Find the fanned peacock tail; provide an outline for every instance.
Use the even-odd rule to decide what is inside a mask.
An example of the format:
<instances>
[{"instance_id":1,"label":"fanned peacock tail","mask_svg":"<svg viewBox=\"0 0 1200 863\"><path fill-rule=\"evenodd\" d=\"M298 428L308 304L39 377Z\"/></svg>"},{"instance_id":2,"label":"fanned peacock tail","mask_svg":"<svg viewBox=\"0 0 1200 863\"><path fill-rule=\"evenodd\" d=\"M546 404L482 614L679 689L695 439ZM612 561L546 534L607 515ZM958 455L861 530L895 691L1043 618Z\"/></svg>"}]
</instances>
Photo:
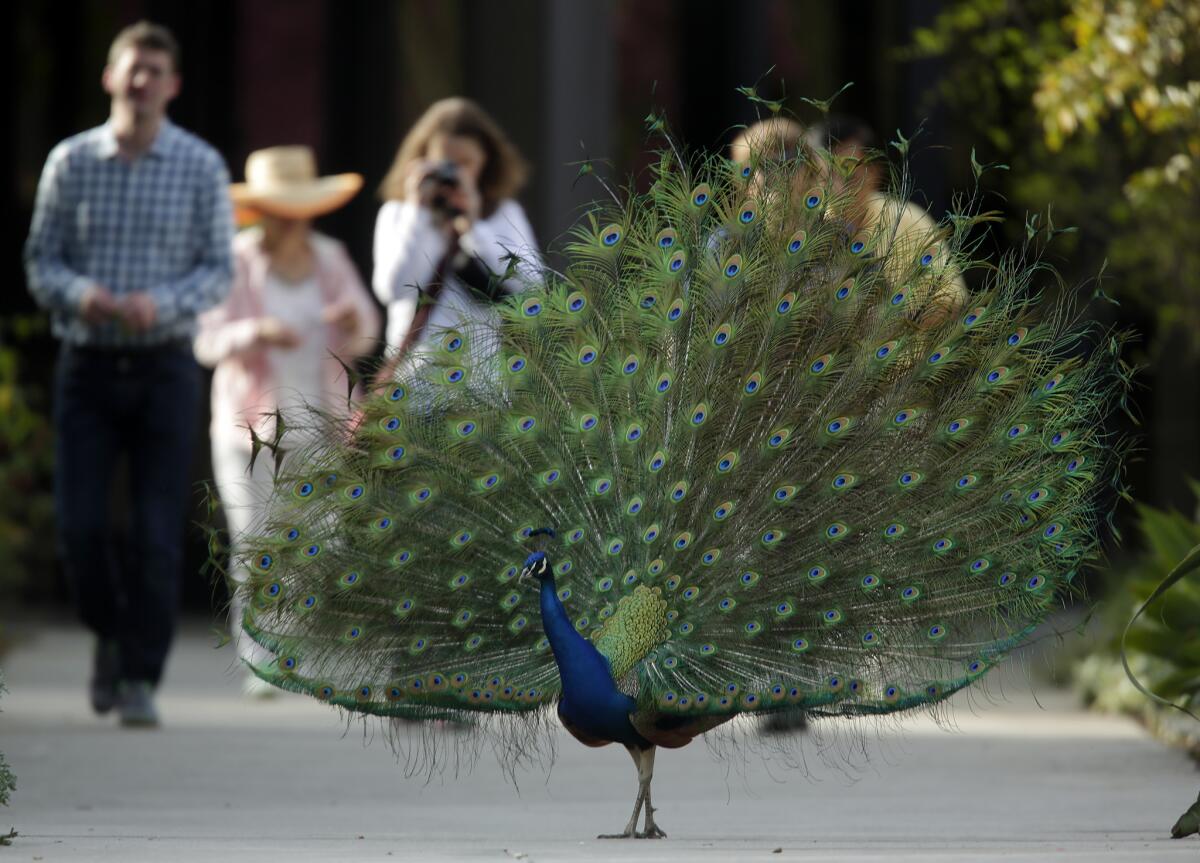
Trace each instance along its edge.
<instances>
[{"instance_id":1,"label":"fanned peacock tail","mask_svg":"<svg viewBox=\"0 0 1200 863\"><path fill-rule=\"evenodd\" d=\"M559 595L576 627L609 657L619 685L644 707L696 716L782 709L879 714L936 702L986 673L1045 617L1098 546L1098 531L1119 471L1122 447L1105 426L1123 391L1122 337L1080 324L1069 308L1040 305L1038 291L1054 275L1038 261L1035 244L991 262L978 256L970 236L984 216L969 201L920 246L892 240L898 212L870 233L849 233L829 184L829 154L810 152L791 162L685 163L670 146L662 152L651 189L590 212L565 249L569 265L502 306L499 331L444 332L439 350L365 403L351 432L329 421L322 442L298 453L278 482L276 501L252 540L246 629L278 658L255 671L270 682L365 713L418 718L537 710L559 696L559 674L539 619L537 583L519 579L531 531L548 526ZM945 299L946 284L970 270L982 286L961 309Z\"/></svg>"}]
</instances>

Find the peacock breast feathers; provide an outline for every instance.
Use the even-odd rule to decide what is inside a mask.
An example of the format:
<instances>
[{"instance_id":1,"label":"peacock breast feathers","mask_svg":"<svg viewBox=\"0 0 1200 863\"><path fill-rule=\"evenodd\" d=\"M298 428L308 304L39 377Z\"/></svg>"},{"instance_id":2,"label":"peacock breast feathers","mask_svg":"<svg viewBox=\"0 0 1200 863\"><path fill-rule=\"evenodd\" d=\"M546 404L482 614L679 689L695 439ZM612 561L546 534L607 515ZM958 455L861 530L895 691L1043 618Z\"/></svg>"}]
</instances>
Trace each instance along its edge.
<instances>
[{"instance_id":1,"label":"peacock breast feathers","mask_svg":"<svg viewBox=\"0 0 1200 863\"><path fill-rule=\"evenodd\" d=\"M499 327L443 332L433 354L365 402L351 432L331 423L319 442L292 455L269 513L249 539L246 629L278 657L258 672L271 681L362 712L408 716L535 710L559 697L559 675L538 615L538 590L519 575L534 530L553 527L551 552L558 594L575 627L609 659L615 679L634 678L638 705L659 715L721 718L779 708L877 714L930 703L984 675L1057 604L1081 566L1094 556L1123 448L1106 423L1122 392L1121 337L1079 322L1066 306L1040 305L1037 292L1053 278L1033 246L992 260L979 254L972 232L984 218L970 201L918 242L896 240L900 214L865 229L847 221L818 153L787 162L685 162L666 149L647 192L599 206L577 227L565 249L566 266L499 305ZM968 272L978 277L971 297L929 316L940 290Z\"/></svg>"}]
</instances>

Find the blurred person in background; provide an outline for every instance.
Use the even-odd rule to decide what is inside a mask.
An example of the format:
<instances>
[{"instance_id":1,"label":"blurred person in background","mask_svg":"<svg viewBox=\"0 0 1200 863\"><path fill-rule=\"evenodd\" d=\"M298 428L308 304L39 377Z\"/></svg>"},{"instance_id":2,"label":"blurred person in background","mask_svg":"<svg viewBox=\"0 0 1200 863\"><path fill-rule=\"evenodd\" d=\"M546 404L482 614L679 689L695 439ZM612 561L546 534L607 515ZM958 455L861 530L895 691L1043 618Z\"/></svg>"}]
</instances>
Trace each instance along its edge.
<instances>
[{"instance_id":1,"label":"blurred person in background","mask_svg":"<svg viewBox=\"0 0 1200 863\"><path fill-rule=\"evenodd\" d=\"M526 282L539 278L541 263L530 222L515 197L524 184L529 171L522 157L497 124L474 102L453 97L433 104L407 134L380 189L384 202L378 214L375 231L373 288L379 301L388 307L387 340L391 357L379 378L386 379L399 363L417 356L446 330L466 331L473 322L490 321L496 313L490 306L506 294L519 291ZM476 360L490 349L487 345L474 345Z\"/></svg>"},{"instance_id":2,"label":"blurred person in background","mask_svg":"<svg viewBox=\"0 0 1200 863\"><path fill-rule=\"evenodd\" d=\"M225 297L232 272L230 245L232 226L224 161L210 145L171 123L165 109L180 90L180 51L171 32L143 21L121 31L112 43L101 83L111 99L108 122L64 140L50 153L41 176L25 257L28 285L36 301L51 314L54 332L61 342L54 387L56 446L55 496L59 544L67 580L83 621L97 636L90 688L91 707L102 715L116 706L124 726L156 726L159 718L153 698L174 633L178 613L184 524L201 375L190 350L195 317ZM116 467L124 455L128 460L132 531L129 559L118 562L110 498Z\"/></svg>"},{"instance_id":3,"label":"blurred person in background","mask_svg":"<svg viewBox=\"0 0 1200 863\"><path fill-rule=\"evenodd\" d=\"M806 129L788 118L774 117L754 124L741 131L730 145L730 158L737 164L751 164L758 158L782 164L798 158L808 159L814 167L796 174L798 185L827 185L836 202L828 214L845 222L847 234L877 234L874 240L883 246L875 250L882 256L895 244L910 251L913 262L930 253L929 274L923 281L922 296L913 297L916 321L922 329L934 327L963 310L968 294L966 284L943 244L947 234L922 207L887 192L887 162L875 148L875 133L866 123L853 117L834 115ZM806 189L797 187L794 191L798 202ZM832 166L819 154L823 151L828 153Z\"/></svg>"},{"instance_id":4,"label":"blurred person in background","mask_svg":"<svg viewBox=\"0 0 1200 863\"><path fill-rule=\"evenodd\" d=\"M282 146L256 151L247 158L244 181L229 189L240 220L257 222L234 238L234 281L227 300L201 316L194 344L196 357L203 365L215 368L211 393L212 462L219 497L234 544L233 557L239 556L236 539L249 529L272 491L275 464L270 452L252 460L251 428L261 439L274 440L274 413L313 407L335 411L344 408L347 392L345 368L378 347L380 314L341 242L312 229L312 219L340 208L360 190L363 180L357 173L318 177L313 153L308 147ZM254 664L267 656L241 629L243 607L235 601L231 607L230 626L241 660ZM278 692L247 671L243 689L250 695L264 696ZM246 571L231 563L229 578L244 581ZM304 441L305 429L292 429L288 442Z\"/></svg>"}]
</instances>

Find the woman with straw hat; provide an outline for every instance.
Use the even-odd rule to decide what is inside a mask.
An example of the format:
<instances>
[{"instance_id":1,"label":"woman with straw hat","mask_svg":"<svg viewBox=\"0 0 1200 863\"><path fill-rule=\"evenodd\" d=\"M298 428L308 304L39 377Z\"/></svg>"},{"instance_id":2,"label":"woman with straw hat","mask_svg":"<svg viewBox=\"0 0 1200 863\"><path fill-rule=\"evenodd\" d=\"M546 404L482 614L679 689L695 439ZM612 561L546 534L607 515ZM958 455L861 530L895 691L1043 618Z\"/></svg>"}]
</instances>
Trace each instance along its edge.
<instances>
[{"instance_id":1,"label":"woman with straw hat","mask_svg":"<svg viewBox=\"0 0 1200 863\"><path fill-rule=\"evenodd\" d=\"M271 459L252 460L250 428L261 437L272 439L272 411L303 405L334 408L343 406L347 391L342 361L348 364L376 349L380 325L380 314L341 243L312 229L311 219L344 206L360 189L363 181L359 174L318 176L313 152L308 147L284 146L255 151L246 161L246 182L231 185L231 195L241 221L257 222L234 239L235 276L226 302L201 316L194 347L198 361L213 368L211 438L215 480L231 534L235 537L249 527L257 505L271 492ZM241 608L233 607L230 621L242 659L254 661L257 647L240 632ZM257 695L257 678L247 675L246 691ZM244 578L244 573L230 572L232 579Z\"/></svg>"}]
</instances>

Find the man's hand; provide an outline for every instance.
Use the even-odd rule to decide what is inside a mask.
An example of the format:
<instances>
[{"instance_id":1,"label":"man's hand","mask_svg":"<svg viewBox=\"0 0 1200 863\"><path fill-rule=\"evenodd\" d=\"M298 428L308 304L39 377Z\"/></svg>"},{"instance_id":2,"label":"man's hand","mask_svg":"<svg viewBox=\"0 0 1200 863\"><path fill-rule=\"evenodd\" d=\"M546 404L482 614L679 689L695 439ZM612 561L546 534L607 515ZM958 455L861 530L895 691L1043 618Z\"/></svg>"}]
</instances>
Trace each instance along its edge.
<instances>
[{"instance_id":1,"label":"man's hand","mask_svg":"<svg viewBox=\"0 0 1200 863\"><path fill-rule=\"evenodd\" d=\"M133 332L144 332L151 328L156 321L157 311L156 304L151 295L145 292L136 292L125 296L119 305L118 313L125 326Z\"/></svg>"},{"instance_id":2,"label":"man's hand","mask_svg":"<svg viewBox=\"0 0 1200 863\"><path fill-rule=\"evenodd\" d=\"M345 300L326 306L322 313L323 322L337 327L347 337L353 335L357 330L359 322L359 316L357 308L352 301Z\"/></svg>"},{"instance_id":3,"label":"man's hand","mask_svg":"<svg viewBox=\"0 0 1200 863\"><path fill-rule=\"evenodd\" d=\"M259 320L256 337L256 343L261 346L282 348L289 350L299 347L303 340L299 333L275 317L264 317Z\"/></svg>"},{"instance_id":4,"label":"man's hand","mask_svg":"<svg viewBox=\"0 0 1200 863\"><path fill-rule=\"evenodd\" d=\"M80 301L79 312L84 321L90 326L94 326L104 323L118 313L119 305L113 295L105 286L98 284L93 284L86 289Z\"/></svg>"}]
</instances>

